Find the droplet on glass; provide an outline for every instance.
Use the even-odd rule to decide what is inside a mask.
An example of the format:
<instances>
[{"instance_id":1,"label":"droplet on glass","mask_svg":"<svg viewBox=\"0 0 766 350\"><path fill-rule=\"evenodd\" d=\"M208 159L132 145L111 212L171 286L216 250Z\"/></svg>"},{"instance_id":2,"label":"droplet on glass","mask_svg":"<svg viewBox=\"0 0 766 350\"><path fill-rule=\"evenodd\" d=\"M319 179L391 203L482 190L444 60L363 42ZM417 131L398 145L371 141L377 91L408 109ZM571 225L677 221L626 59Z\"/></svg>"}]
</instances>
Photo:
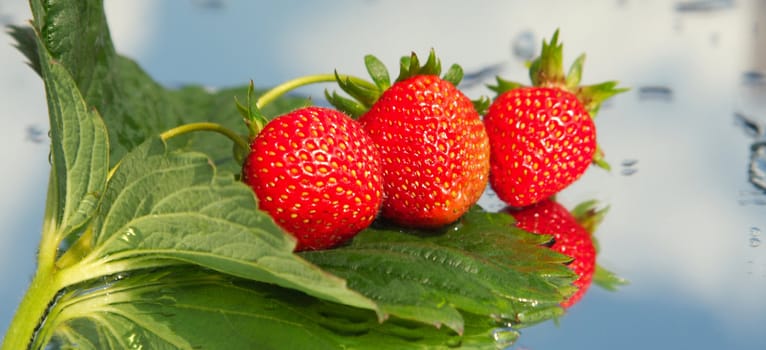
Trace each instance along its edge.
<instances>
[{"instance_id":1,"label":"droplet on glass","mask_svg":"<svg viewBox=\"0 0 766 350\"><path fill-rule=\"evenodd\" d=\"M755 70L751 70L743 72L742 77L742 84L746 86L758 86L766 84L766 75L763 71Z\"/></svg>"},{"instance_id":2,"label":"droplet on glass","mask_svg":"<svg viewBox=\"0 0 766 350\"><path fill-rule=\"evenodd\" d=\"M638 160L636 159L626 159L621 162L622 166L629 167L633 166L638 163Z\"/></svg>"},{"instance_id":3,"label":"droplet on glass","mask_svg":"<svg viewBox=\"0 0 766 350\"><path fill-rule=\"evenodd\" d=\"M766 142L759 142L754 144L750 147L752 151L751 156L749 170L749 181L758 188L766 191Z\"/></svg>"},{"instance_id":4,"label":"droplet on glass","mask_svg":"<svg viewBox=\"0 0 766 350\"><path fill-rule=\"evenodd\" d=\"M761 237L761 229L757 227L753 226L755 227L751 227L750 232L749 243L750 247L756 247L760 246L761 242L760 235Z\"/></svg>"},{"instance_id":5,"label":"droplet on glass","mask_svg":"<svg viewBox=\"0 0 766 350\"><path fill-rule=\"evenodd\" d=\"M747 135L752 138L758 138L764 135L764 126L753 117L744 113L740 112L735 112L734 115L735 122L738 126L742 128Z\"/></svg>"},{"instance_id":6,"label":"droplet on glass","mask_svg":"<svg viewBox=\"0 0 766 350\"><path fill-rule=\"evenodd\" d=\"M514 57L520 60L525 61L531 60L535 56L536 52L536 41L533 31L525 30L518 34L513 40L511 49Z\"/></svg>"},{"instance_id":7,"label":"droplet on glass","mask_svg":"<svg viewBox=\"0 0 766 350\"><path fill-rule=\"evenodd\" d=\"M659 85L649 85L640 87L638 91L639 99L643 101L651 100L666 101L673 101L673 91L670 87Z\"/></svg>"},{"instance_id":8,"label":"droplet on glass","mask_svg":"<svg viewBox=\"0 0 766 350\"><path fill-rule=\"evenodd\" d=\"M634 167L638 162L638 160L636 159L624 159L621 163L622 167L621 174L624 176L630 176L638 172L638 169Z\"/></svg>"},{"instance_id":9,"label":"droplet on glass","mask_svg":"<svg viewBox=\"0 0 766 350\"><path fill-rule=\"evenodd\" d=\"M42 129L40 126L34 125L29 125L26 129L26 139L31 142L38 144L43 142L45 138L46 133Z\"/></svg>"},{"instance_id":10,"label":"droplet on glass","mask_svg":"<svg viewBox=\"0 0 766 350\"><path fill-rule=\"evenodd\" d=\"M676 12L683 13L706 13L724 10L733 8L735 4L733 0L695 0L693 1L685 1L677 3L675 8Z\"/></svg>"},{"instance_id":11,"label":"droplet on glass","mask_svg":"<svg viewBox=\"0 0 766 350\"><path fill-rule=\"evenodd\" d=\"M638 169L632 168L625 168L621 170L621 175L625 176L629 176L633 175L638 172Z\"/></svg>"}]
</instances>

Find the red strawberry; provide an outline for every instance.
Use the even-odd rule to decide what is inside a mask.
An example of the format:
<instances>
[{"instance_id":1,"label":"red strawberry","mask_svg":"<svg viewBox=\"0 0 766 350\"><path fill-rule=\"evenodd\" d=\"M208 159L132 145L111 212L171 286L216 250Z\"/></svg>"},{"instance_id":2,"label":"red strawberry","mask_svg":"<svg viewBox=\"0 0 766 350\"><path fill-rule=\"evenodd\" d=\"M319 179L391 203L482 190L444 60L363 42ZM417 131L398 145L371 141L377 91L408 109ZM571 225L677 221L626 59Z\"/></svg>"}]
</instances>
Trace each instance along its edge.
<instances>
[{"instance_id":1,"label":"red strawberry","mask_svg":"<svg viewBox=\"0 0 766 350\"><path fill-rule=\"evenodd\" d=\"M455 87L462 77L462 69L454 64L444 78L439 77L440 64L432 51L426 64L421 67L415 55L404 59L399 79L391 86L384 66L371 55L366 58L368 69L377 85L361 85L339 79L340 86L364 105L342 98L335 94L327 98L335 105L361 115L359 121L378 147L382 156L385 198L381 215L401 225L422 228L436 228L453 222L466 212L480 197L487 185L489 168L489 141L480 117L471 100Z\"/></svg>"},{"instance_id":2,"label":"red strawberry","mask_svg":"<svg viewBox=\"0 0 766 350\"><path fill-rule=\"evenodd\" d=\"M544 200L536 204L520 209L508 209L508 213L512 215L517 221L516 225L520 228L533 233L553 235L554 239L551 249L574 258L568 266L579 276L573 284L580 289L561 305L567 308L579 301L588 289L592 281L596 267L596 248L590 234L566 208L551 200Z\"/></svg>"},{"instance_id":3,"label":"red strawberry","mask_svg":"<svg viewBox=\"0 0 766 350\"><path fill-rule=\"evenodd\" d=\"M267 124L251 142L251 150L243 167L243 180L254 189L259 201L259 208L272 216L277 224L298 239L296 250L325 249L346 241L371 224L379 210L382 200L382 174L380 156L372 141L359 124L342 113L331 109L318 107L306 107L276 118Z\"/></svg>"},{"instance_id":4,"label":"red strawberry","mask_svg":"<svg viewBox=\"0 0 766 350\"><path fill-rule=\"evenodd\" d=\"M558 31L553 35L550 45L543 42L542 55L531 64L530 76L534 86L528 87L498 78L498 85L492 88L499 94L489 108L484 120L491 145L491 162L490 183L500 199L515 207L520 207L532 204L556 194L577 180L593 161L608 169L596 144L596 129L592 119L603 101L615 94L626 90L616 88L617 82L608 82L590 86L579 87L584 54L576 60L566 77L563 72L562 56L563 46L557 43Z\"/></svg>"}]
</instances>

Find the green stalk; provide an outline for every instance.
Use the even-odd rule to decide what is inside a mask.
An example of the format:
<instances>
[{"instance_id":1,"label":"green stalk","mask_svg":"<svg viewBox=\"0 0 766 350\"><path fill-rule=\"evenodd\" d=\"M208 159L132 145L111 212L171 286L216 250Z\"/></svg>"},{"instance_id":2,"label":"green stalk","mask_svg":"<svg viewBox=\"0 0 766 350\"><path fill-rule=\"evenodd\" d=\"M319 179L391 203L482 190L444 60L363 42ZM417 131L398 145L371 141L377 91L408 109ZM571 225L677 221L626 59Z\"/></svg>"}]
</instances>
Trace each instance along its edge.
<instances>
[{"instance_id":1,"label":"green stalk","mask_svg":"<svg viewBox=\"0 0 766 350\"><path fill-rule=\"evenodd\" d=\"M51 302L55 297L61 288L56 277L56 270L53 264L47 264L45 265L40 265L25 296L19 306L7 332L0 350L12 350L27 349L34 336L38 326L43 319Z\"/></svg>"},{"instance_id":2,"label":"green stalk","mask_svg":"<svg viewBox=\"0 0 766 350\"><path fill-rule=\"evenodd\" d=\"M319 74L317 75L313 75L297 78L278 85L260 96L256 102L256 106L260 109L282 96L288 92L302 86L318 83L327 82L336 82L336 74ZM354 82L356 82L364 85L369 84L362 79L357 77L345 75L338 75L339 78L344 80L349 79Z\"/></svg>"},{"instance_id":3,"label":"green stalk","mask_svg":"<svg viewBox=\"0 0 766 350\"><path fill-rule=\"evenodd\" d=\"M159 136L165 141L174 137L196 131L210 131L219 133L227 137L237 144L240 147L245 150L249 150L249 143L241 136L235 132L219 124L210 122L200 122L196 123L193 123L182 125L166 131Z\"/></svg>"}]
</instances>

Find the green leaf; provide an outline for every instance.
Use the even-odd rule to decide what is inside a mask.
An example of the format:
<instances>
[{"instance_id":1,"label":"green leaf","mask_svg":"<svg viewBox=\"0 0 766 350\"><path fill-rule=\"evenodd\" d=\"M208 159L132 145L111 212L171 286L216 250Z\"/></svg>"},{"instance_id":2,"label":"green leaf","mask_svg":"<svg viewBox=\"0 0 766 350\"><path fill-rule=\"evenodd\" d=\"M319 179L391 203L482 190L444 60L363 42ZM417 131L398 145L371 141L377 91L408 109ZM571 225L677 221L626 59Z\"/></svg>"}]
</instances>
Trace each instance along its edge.
<instances>
[{"instance_id":1,"label":"green leaf","mask_svg":"<svg viewBox=\"0 0 766 350\"><path fill-rule=\"evenodd\" d=\"M108 129L110 145L110 166L117 164L122 157L147 139L179 125L201 121L215 122L247 135L247 129L237 111L234 96L246 97L247 86L236 87L211 93L198 86L187 87L177 90L166 89L156 82L132 60L117 54L110 38L101 0L67 0L49 1L33 0L29 2L34 16L33 26L44 38L43 45L72 75L88 106L99 111ZM204 133L195 133L170 142L172 146L201 151L211 156L219 167L235 172L239 166L232 154L232 143L221 136ZM263 109L264 114L274 116L307 104L306 98L285 97ZM31 48L24 40L32 30L24 30L14 37L25 56ZM40 61L30 58L30 65L34 67Z\"/></svg>"},{"instance_id":2,"label":"green leaf","mask_svg":"<svg viewBox=\"0 0 766 350\"><path fill-rule=\"evenodd\" d=\"M50 122L51 152L51 180L47 205L47 215L56 215L45 219L57 222L56 238L44 237L59 242L78 229L93 217L105 190L108 170L108 150L107 131L97 111L88 108L65 67L50 58L46 50L40 50L41 60L41 69L45 82Z\"/></svg>"},{"instance_id":3,"label":"green leaf","mask_svg":"<svg viewBox=\"0 0 766 350\"><path fill-rule=\"evenodd\" d=\"M157 270L144 270L118 276L107 281L101 281L77 288L88 292L69 291L63 294L51 311L57 321L45 324L40 333L53 335L51 344L59 348L96 349L381 349L447 349L459 346L463 349L496 349L492 331L502 326L491 322L483 322L474 315L467 315L472 324L461 337L448 329L440 329L395 318L380 324L373 312L327 302L296 291L261 283L252 282L189 267L175 267Z\"/></svg>"},{"instance_id":4,"label":"green leaf","mask_svg":"<svg viewBox=\"0 0 766 350\"><path fill-rule=\"evenodd\" d=\"M542 310L558 309L559 303L574 290L569 284L576 277L563 263L571 259L542 246L551 237L531 234L514 227L510 215L486 213L476 207L457 223L438 232L406 230L381 224L360 233L349 246L325 251L303 252L302 256L329 271L348 280L349 286L376 301L384 312L398 317L435 325L444 325L461 334L465 325L463 317L466 313L480 315L498 320L517 322Z\"/></svg>"},{"instance_id":5,"label":"green leaf","mask_svg":"<svg viewBox=\"0 0 766 350\"><path fill-rule=\"evenodd\" d=\"M347 289L344 281L326 273L291 253L296 241L276 226L267 214L257 210L254 195L249 187L234 180L232 175L216 174L216 169L204 154L187 152L167 152L163 143L156 139L147 142L127 155L109 182L100 213L94 220L92 250L79 266L93 274L107 272L111 273L139 268L168 265L170 261L179 261L195 264L237 276L294 288L319 297L363 308L375 309L376 305L357 293Z\"/></svg>"}]
</instances>

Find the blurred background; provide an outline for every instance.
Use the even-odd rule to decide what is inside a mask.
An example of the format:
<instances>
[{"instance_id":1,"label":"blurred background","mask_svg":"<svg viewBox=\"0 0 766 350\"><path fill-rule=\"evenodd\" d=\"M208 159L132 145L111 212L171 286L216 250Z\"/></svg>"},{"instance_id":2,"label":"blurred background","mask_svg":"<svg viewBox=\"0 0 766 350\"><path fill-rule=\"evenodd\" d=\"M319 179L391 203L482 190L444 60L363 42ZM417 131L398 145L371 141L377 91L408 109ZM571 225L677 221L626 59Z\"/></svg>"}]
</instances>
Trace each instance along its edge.
<instances>
[{"instance_id":1,"label":"blurred background","mask_svg":"<svg viewBox=\"0 0 766 350\"><path fill-rule=\"evenodd\" d=\"M551 322L525 329L513 349L766 349L766 244L761 244L766 228L766 195L756 184L766 176L766 153L760 146L766 121L766 1L729 1L603 0L586 2L544 1L299 1L189 0L184 1L106 0L107 15L117 50L137 60L157 81L172 88L195 82L212 88L246 84L251 79L262 88L302 75L338 71L365 76L362 56L374 53L395 72L399 56L415 51L423 56L433 47L445 66L459 62L467 73L463 87L471 98L491 93L484 86L498 76L528 82L524 61L537 54L543 41L559 27L567 67L579 53L588 52L582 81L587 84L616 79L631 90L609 101L596 119L599 141L612 167L611 173L594 168L558 198L570 208L584 200L597 199L611 208L597 234L602 250L598 262L632 282L614 294L595 287L556 326ZM8 35L0 36L0 160L3 170L0 193L0 327L3 334L32 276L47 186L49 139L43 83L25 64ZM1 0L0 25L21 24L32 18L26 1ZM327 85L300 89L320 104ZM479 203L492 211L503 207L489 192Z\"/></svg>"}]
</instances>

